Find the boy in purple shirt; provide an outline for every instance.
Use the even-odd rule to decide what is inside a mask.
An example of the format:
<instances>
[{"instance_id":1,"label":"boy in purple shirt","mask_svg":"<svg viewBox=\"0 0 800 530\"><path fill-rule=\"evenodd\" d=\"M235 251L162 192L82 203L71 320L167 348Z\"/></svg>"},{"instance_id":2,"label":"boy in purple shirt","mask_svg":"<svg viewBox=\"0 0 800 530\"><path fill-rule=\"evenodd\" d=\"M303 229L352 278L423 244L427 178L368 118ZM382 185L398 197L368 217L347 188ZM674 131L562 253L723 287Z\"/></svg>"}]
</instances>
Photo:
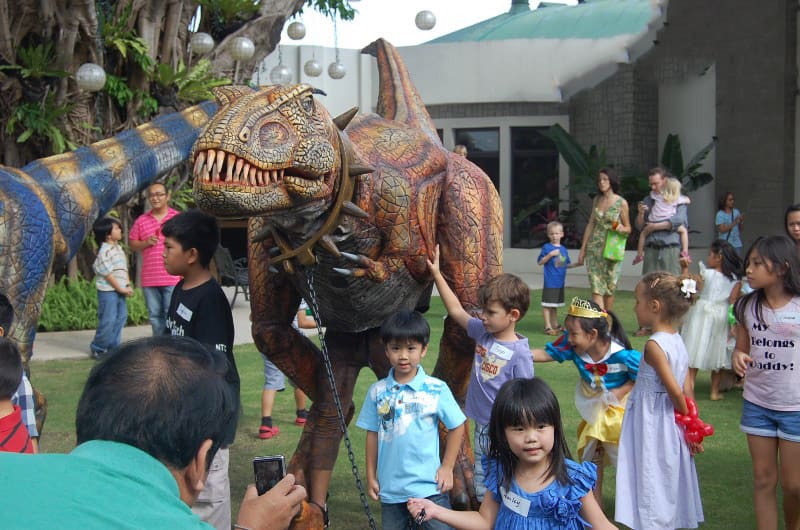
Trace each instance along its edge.
<instances>
[{"instance_id":1,"label":"boy in purple shirt","mask_svg":"<svg viewBox=\"0 0 800 530\"><path fill-rule=\"evenodd\" d=\"M475 455L475 485L478 498L481 502L485 491L484 483L484 471L481 464L481 457L488 447L487 427L493 403L500 388L506 381L515 378L532 378L534 370L531 352L527 338L516 333L515 326L524 316L530 304L530 292L528 287L519 277L509 274L502 274L491 279L480 288L478 295L482 311L480 318L473 317L464 308L444 278L439 267L440 252L437 244L433 261L428 261L428 265L448 314L476 343L475 356L467 390L465 412L475 423L473 451Z\"/></svg>"}]
</instances>

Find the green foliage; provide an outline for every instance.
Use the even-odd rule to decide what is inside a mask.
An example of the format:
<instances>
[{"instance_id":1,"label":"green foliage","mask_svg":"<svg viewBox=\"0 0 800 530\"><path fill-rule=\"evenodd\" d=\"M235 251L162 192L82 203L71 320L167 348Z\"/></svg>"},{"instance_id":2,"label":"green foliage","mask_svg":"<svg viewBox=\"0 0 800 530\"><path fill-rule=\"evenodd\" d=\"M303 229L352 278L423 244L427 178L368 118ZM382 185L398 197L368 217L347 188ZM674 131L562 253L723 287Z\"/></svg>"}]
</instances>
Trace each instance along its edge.
<instances>
[{"instance_id":1,"label":"green foliage","mask_svg":"<svg viewBox=\"0 0 800 530\"><path fill-rule=\"evenodd\" d=\"M353 20L355 16L356 12L350 5L349 1L345 0L307 0L306 5L310 6L317 11L329 17L334 18L338 17L343 20ZM302 9L300 11L302 14Z\"/></svg>"},{"instance_id":2,"label":"green foliage","mask_svg":"<svg viewBox=\"0 0 800 530\"><path fill-rule=\"evenodd\" d=\"M227 77L218 77L212 71L212 66L210 60L204 58L199 60L194 66L188 69L182 60L175 71L167 64L160 63L154 67L151 73L152 80L160 87L167 89L174 88L177 92L177 98L192 104L214 98L211 88L228 85L233 82Z\"/></svg>"},{"instance_id":3,"label":"green foliage","mask_svg":"<svg viewBox=\"0 0 800 530\"><path fill-rule=\"evenodd\" d=\"M153 66L153 61L148 54L148 48L146 42L132 29L127 27L132 12L133 2L129 1L118 16L114 16L113 12L106 13L103 9L98 9L98 15L101 21L103 41L106 48L115 50L123 60L131 59L144 71L148 71Z\"/></svg>"},{"instance_id":4,"label":"green foliage","mask_svg":"<svg viewBox=\"0 0 800 530\"><path fill-rule=\"evenodd\" d=\"M190 178L181 178L180 173L174 173L166 179L165 185L170 192L170 201L176 210L183 211L193 208L195 205L192 187L192 182Z\"/></svg>"},{"instance_id":5,"label":"green foliage","mask_svg":"<svg viewBox=\"0 0 800 530\"><path fill-rule=\"evenodd\" d=\"M13 111L6 126L6 134L15 134L18 128L23 129L15 141L19 143L24 143L30 140L49 142L53 153L58 154L62 153L67 149L74 149L78 146L68 138L60 125L60 119L71 110L73 104L56 104L54 94L49 93L42 102L21 102Z\"/></svg>"},{"instance_id":6,"label":"green foliage","mask_svg":"<svg viewBox=\"0 0 800 530\"><path fill-rule=\"evenodd\" d=\"M128 86L126 78L107 73L104 90L119 106L124 108L134 97L134 91Z\"/></svg>"},{"instance_id":7,"label":"green foliage","mask_svg":"<svg viewBox=\"0 0 800 530\"><path fill-rule=\"evenodd\" d=\"M225 26L237 21L247 21L254 17L259 11L259 0L199 0L198 3L203 9L203 11L210 15L218 24Z\"/></svg>"},{"instance_id":8,"label":"green foliage","mask_svg":"<svg viewBox=\"0 0 800 530\"><path fill-rule=\"evenodd\" d=\"M4 65L0 66L0 70L18 70L22 78L36 78L55 77L60 78L67 77L69 73L59 69L51 68L55 61L55 56L53 44L48 42L34 46L26 47L20 47L17 52L17 56L18 64L12 65Z\"/></svg>"},{"instance_id":9,"label":"green foliage","mask_svg":"<svg viewBox=\"0 0 800 530\"><path fill-rule=\"evenodd\" d=\"M716 145L716 137L692 157L688 164L684 168L681 144L678 135L669 134L666 139L662 155L661 164L680 180L684 191L693 191L709 183L713 180L713 176L709 173L699 171L701 165L710 152Z\"/></svg>"},{"instance_id":10,"label":"green foliage","mask_svg":"<svg viewBox=\"0 0 800 530\"><path fill-rule=\"evenodd\" d=\"M148 93L138 89L131 89L128 84L126 78L117 76L112 74L107 74L104 90L120 108L125 108L131 101L138 101L137 110L138 114L145 119L157 113L159 106L158 101Z\"/></svg>"},{"instance_id":11,"label":"green foliage","mask_svg":"<svg viewBox=\"0 0 800 530\"><path fill-rule=\"evenodd\" d=\"M54 331L92 329L97 327L97 294L94 282L82 278L71 280L64 276L60 280L47 289L38 326L38 331ZM149 318L142 289L135 289L134 296L128 299L128 325L139 325L147 323Z\"/></svg>"},{"instance_id":12,"label":"green foliage","mask_svg":"<svg viewBox=\"0 0 800 530\"><path fill-rule=\"evenodd\" d=\"M559 153L568 165L573 173L574 181L569 187L577 193L586 193L593 196L596 191L596 180L600 169L609 165L606 155L605 149L598 149L596 145L590 146L588 152L565 130L559 124L555 124L542 133L554 142Z\"/></svg>"}]
</instances>

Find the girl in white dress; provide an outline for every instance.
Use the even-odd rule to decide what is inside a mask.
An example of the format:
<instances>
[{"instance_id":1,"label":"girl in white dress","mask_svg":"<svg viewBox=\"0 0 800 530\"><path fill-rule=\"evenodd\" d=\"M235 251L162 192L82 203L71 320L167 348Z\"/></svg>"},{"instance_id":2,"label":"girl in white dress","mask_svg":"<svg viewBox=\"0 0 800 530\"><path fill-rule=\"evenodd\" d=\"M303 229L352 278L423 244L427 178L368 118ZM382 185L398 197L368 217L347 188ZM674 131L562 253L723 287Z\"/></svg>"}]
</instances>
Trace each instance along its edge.
<instances>
[{"instance_id":1,"label":"girl in white dress","mask_svg":"<svg viewBox=\"0 0 800 530\"><path fill-rule=\"evenodd\" d=\"M628 400L620 440L616 481L616 520L634 529L654 530L697 527L704 519L693 453L702 452L702 445L686 443L683 428L675 422L674 413L688 414L688 408L682 388L688 367L688 353L674 325L697 299L697 279L686 275L680 277L664 272L654 272L644 276L635 289L635 313L640 326L652 328L654 333L646 343L636 382Z\"/></svg>"},{"instance_id":2,"label":"girl in white dress","mask_svg":"<svg viewBox=\"0 0 800 530\"><path fill-rule=\"evenodd\" d=\"M683 321L681 335L689 355L689 370L684 387L684 392L690 397L694 398L695 380L699 369L712 370L711 381L710 400L715 401L724 398L720 392L721 369L731 367L727 346L730 329L728 321L728 307L738 298L741 287L740 279L742 264L741 259L733 246L724 240L716 240L711 245L707 259L708 267L701 261L699 267L704 283L697 303L689 309Z\"/></svg>"}]
</instances>

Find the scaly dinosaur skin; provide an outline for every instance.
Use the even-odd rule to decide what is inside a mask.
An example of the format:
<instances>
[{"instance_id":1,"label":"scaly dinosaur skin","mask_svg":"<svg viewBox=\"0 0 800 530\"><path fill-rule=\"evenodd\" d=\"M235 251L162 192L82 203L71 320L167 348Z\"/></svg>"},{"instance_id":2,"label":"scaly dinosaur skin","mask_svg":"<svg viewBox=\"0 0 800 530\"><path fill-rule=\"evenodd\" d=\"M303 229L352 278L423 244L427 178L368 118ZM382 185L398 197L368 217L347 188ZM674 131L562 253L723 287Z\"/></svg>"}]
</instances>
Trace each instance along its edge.
<instances>
[{"instance_id":1,"label":"scaly dinosaur skin","mask_svg":"<svg viewBox=\"0 0 800 530\"><path fill-rule=\"evenodd\" d=\"M14 321L9 334L19 346L26 367L29 360L49 276L54 265L62 266L74 255L95 220L145 187L158 176L174 168L188 158L191 147L203 126L217 108L213 103L208 102L177 113L166 115L137 128L68 153L35 160L21 169L0 166L0 291L8 297L14 308Z\"/></svg>"},{"instance_id":2,"label":"scaly dinosaur skin","mask_svg":"<svg viewBox=\"0 0 800 530\"><path fill-rule=\"evenodd\" d=\"M396 50L381 39L364 51L376 54L381 81L377 114L355 115L356 109L332 119L307 85L271 86L256 91L243 86L216 89L220 108L193 148L195 200L201 207L223 217L251 217L249 257L253 335L259 349L311 396L314 405L289 468L309 490L311 498L325 498L327 483L314 481L314 471L333 469L341 434L325 370L316 346L290 326L301 297L318 307L338 391L348 423L354 412L353 389L359 370L368 365L380 379L390 370L377 329L393 311L427 307L433 283L425 262L438 242L441 247L443 273L466 309L477 309L477 288L502 270L502 207L492 182L476 165L445 150ZM448 318L434 375L446 381L463 405L475 344ZM454 506L476 508L468 437L455 473Z\"/></svg>"}]
</instances>

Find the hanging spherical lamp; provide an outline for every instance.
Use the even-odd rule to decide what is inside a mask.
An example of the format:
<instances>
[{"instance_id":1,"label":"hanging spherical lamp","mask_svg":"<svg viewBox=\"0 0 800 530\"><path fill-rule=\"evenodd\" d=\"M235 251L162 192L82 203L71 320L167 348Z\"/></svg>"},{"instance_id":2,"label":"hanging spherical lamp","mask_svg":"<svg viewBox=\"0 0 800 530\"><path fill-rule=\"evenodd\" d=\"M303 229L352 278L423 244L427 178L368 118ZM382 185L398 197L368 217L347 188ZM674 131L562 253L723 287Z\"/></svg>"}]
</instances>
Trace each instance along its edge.
<instances>
[{"instance_id":1,"label":"hanging spherical lamp","mask_svg":"<svg viewBox=\"0 0 800 530\"><path fill-rule=\"evenodd\" d=\"M346 69L342 63L337 60L337 61L331 63L328 67L328 74L331 78L336 80L341 79L346 75Z\"/></svg>"},{"instance_id":2,"label":"hanging spherical lamp","mask_svg":"<svg viewBox=\"0 0 800 530\"><path fill-rule=\"evenodd\" d=\"M291 40L300 40L304 38L306 34L306 27L301 21L295 21L288 25L287 34Z\"/></svg>"},{"instance_id":3,"label":"hanging spherical lamp","mask_svg":"<svg viewBox=\"0 0 800 530\"><path fill-rule=\"evenodd\" d=\"M247 61L254 55L255 49L253 41L246 37L237 37L232 40L230 53L233 59L237 61Z\"/></svg>"},{"instance_id":4,"label":"hanging spherical lamp","mask_svg":"<svg viewBox=\"0 0 800 530\"><path fill-rule=\"evenodd\" d=\"M103 89L106 81L106 73L102 67L94 63L83 63L78 69L75 75L76 81L79 89L90 92L95 92Z\"/></svg>"},{"instance_id":5,"label":"hanging spherical lamp","mask_svg":"<svg viewBox=\"0 0 800 530\"><path fill-rule=\"evenodd\" d=\"M430 10L424 10L417 13L415 19L415 24L419 29L424 30L431 30L435 26L436 22L436 17Z\"/></svg>"},{"instance_id":6,"label":"hanging spherical lamp","mask_svg":"<svg viewBox=\"0 0 800 530\"><path fill-rule=\"evenodd\" d=\"M211 51L215 45L214 40L210 34L202 32L197 32L192 34L190 41L192 53L199 55L203 55Z\"/></svg>"},{"instance_id":7,"label":"hanging spherical lamp","mask_svg":"<svg viewBox=\"0 0 800 530\"><path fill-rule=\"evenodd\" d=\"M269 75L270 83L278 85L285 85L291 83L292 79L292 72L286 65L280 64L271 69Z\"/></svg>"},{"instance_id":8,"label":"hanging spherical lamp","mask_svg":"<svg viewBox=\"0 0 800 530\"><path fill-rule=\"evenodd\" d=\"M322 65L313 58L305 63L303 68L306 75L310 77L317 77L321 75L322 71Z\"/></svg>"}]
</instances>

